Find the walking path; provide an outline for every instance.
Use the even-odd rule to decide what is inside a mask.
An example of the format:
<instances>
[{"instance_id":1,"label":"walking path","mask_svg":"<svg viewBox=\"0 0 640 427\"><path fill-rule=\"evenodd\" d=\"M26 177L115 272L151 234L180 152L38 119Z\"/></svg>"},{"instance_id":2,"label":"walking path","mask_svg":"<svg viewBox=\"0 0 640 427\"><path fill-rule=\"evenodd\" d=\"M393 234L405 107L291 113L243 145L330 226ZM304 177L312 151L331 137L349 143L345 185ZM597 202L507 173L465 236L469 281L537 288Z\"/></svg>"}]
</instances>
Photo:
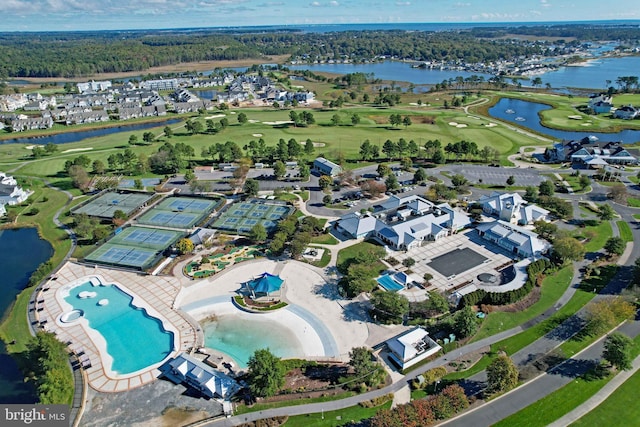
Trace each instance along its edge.
<instances>
[{"instance_id":1,"label":"walking path","mask_svg":"<svg viewBox=\"0 0 640 427\"><path fill-rule=\"evenodd\" d=\"M549 425L548 427L563 427L569 425L593 410L602 403L616 390L621 386L640 369L640 355L632 362L632 370L620 372L593 396L575 409Z\"/></svg>"}]
</instances>

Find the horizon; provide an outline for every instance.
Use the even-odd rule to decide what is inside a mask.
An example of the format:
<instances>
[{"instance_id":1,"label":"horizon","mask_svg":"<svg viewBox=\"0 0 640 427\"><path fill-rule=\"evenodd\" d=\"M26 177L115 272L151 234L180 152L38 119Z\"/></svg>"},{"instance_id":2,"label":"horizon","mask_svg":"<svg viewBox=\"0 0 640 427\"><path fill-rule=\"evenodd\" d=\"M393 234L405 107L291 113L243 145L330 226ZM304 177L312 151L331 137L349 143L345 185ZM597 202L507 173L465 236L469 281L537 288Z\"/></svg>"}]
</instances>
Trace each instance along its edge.
<instances>
[{"instance_id":1,"label":"horizon","mask_svg":"<svg viewBox=\"0 0 640 427\"><path fill-rule=\"evenodd\" d=\"M197 4L184 0L66 0L7 0L3 6L4 18L0 26L0 32L64 32L87 31L128 31L249 28L254 27L279 27L288 28L335 25L387 25L400 27L407 24L480 26L493 25L534 24L579 22L634 21L640 19L640 4L632 5L618 3L608 4L595 0L584 0L577 5L571 0L525 0L517 3L510 0L467 0L454 2L445 0L418 0L414 1L382 0L299 1L293 0L200 0Z\"/></svg>"}]
</instances>

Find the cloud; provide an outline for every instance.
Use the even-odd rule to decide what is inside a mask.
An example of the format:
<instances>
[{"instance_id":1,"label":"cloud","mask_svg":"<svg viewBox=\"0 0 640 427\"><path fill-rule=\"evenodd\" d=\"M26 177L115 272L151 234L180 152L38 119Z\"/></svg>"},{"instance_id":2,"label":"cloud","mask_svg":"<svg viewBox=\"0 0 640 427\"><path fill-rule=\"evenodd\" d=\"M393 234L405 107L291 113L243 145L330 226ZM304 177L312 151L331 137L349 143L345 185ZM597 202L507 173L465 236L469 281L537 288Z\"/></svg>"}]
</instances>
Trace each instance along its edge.
<instances>
[{"instance_id":1,"label":"cloud","mask_svg":"<svg viewBox=\"0 0 640 427\"><path fill-rule=\"evenodd\" d=\"M411 2L407 1L398 1L394 4L396 4L396 6L410 6L411 4Z\"/></svg>"},{"instance_id":2,"label":"cloud","mask_svg":"<svg viewBox=\"0 0 640 427\"><path fill-rule=\"evenodd\" d=\"M326 3L322 2L322 3L318 1L314 1L309 4L312 7L335 7L340 6L340 3L338 1L334 0L333 0Z\"/></svg>"}]
</instances>

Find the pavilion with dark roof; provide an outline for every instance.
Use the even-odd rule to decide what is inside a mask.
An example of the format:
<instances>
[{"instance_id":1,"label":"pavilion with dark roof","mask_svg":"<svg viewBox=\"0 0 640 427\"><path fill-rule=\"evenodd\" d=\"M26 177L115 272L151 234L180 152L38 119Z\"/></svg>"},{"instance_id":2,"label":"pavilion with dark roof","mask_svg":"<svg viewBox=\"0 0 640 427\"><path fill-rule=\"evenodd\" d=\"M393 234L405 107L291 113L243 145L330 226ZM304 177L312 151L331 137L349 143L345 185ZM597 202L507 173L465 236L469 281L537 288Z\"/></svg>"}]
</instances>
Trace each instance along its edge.
<instances>
[{"instance_id":1,"label":"pavilion with dark roof","mask_svg":"<svg viewBox=\"0 0 640 427\"><path fill-rule=\"evenodd\" d=\"M275 293L279 297L281 292L281 288L284 282L278 275L273 275L266 272L247 282L243 283L243 285L251 296L254 299L262 297L272 297Z\"/></svg>"}]
</instances>

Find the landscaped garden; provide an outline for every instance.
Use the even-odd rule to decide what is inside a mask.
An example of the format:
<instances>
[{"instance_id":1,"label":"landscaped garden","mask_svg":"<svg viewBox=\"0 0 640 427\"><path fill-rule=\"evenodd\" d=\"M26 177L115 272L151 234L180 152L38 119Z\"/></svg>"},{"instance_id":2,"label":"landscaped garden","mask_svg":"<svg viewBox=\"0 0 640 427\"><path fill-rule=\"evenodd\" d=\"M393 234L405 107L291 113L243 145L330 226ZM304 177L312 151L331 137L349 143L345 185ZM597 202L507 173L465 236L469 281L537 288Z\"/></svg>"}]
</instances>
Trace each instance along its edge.
<instances>
[{"instance_id":1,"label":"landscaped garden","mask_svg":"<svg viewBox=\"0 0 640 427\"><path fill-rule=\"evenodd\" d=\"M184 274L195 279L205 278L213 275L235 264L260 257L264 256L263 248L260 246L253 246L235 247L228 249L224 248L209 255L203 256L200 261L195 260L188 263L184 269Z\"/></svg>"}]
</instances>

